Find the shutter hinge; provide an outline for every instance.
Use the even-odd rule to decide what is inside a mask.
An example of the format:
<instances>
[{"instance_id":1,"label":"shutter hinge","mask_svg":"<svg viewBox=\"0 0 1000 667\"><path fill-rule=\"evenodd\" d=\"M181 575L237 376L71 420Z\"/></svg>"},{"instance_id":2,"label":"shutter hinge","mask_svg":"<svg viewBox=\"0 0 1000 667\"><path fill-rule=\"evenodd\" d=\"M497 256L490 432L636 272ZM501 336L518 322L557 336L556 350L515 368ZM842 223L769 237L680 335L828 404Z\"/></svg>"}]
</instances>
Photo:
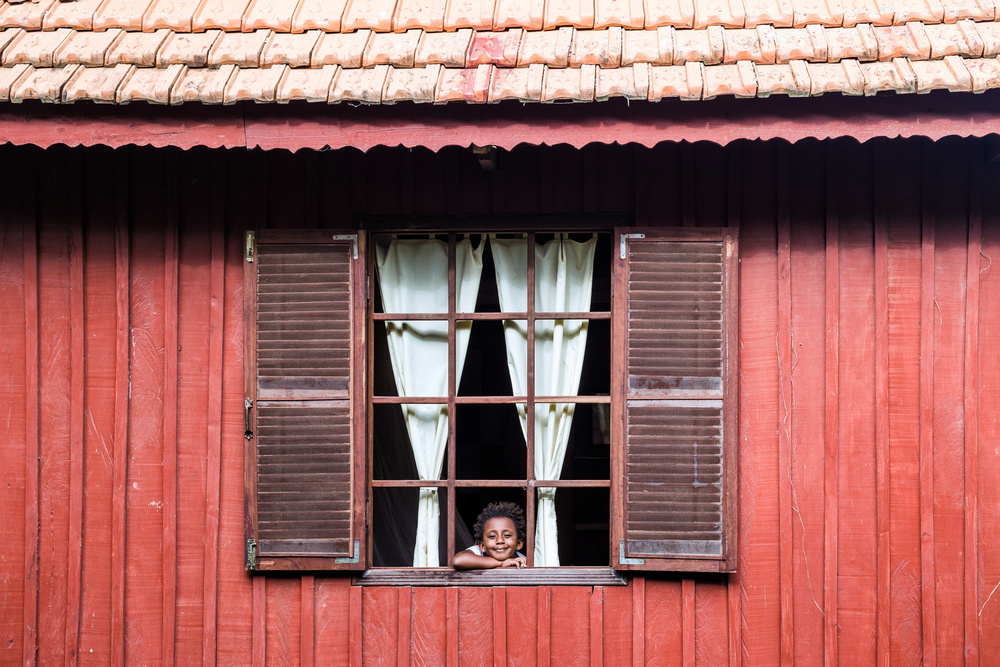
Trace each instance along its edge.
<instances>
[{"instance_id":1,"label":"shutter hinge","mask_svg":"<svg viewBox=\"0 0 1000 667\"><path fill-rule=\"evenodd\" d=\"M353 544L352 557L339 557L335 558L335 563L345 563L349 564L354 563L358 563L360 559L360 543L359 539L355 539Z\"/></svg>"},{"instance_id":2,"label":"shutter hinge","mask_svg":"<svg viewBox=\"0 0 1000 667\"><path fill-rule=\"evenodd\" d=\"M645 563L645 560L641 558L630 558L625 556L625 540L620 540L619 545L619 563L625 565L641 565Z\"/></svg>"},{"instance_id":3,"label":"shutter hinge","mask_svg":"<svg viewBox=\"0 0 1000 667\"><path fill-rule=\"evenodd\" d=\"M645 238L645 234L641 233L636 233L632 234L621 234L620 239L620 259L624 260L626 257L626 240L630 238L639 239Z\"/></svg>"},{"instance_id":4,"label":"shutter hinge","mask_svg":"<svg viewBox=\"0 0 1000 667\"><path fill-rule=\"evenodd\" d=\"M251 427L250 412L253 407L253 400L246 397L244 405L245 431L244 435L246 440L252 440L253 434Z\"/></svg>"},{"instance_id":5,"label":"shutter hinge","mask_svg":"<svg viewBox=\"0 0 1000 667\"><path fill-rule=\"evenodd\" d=\"M255 539L251 538L247 540L246 565L246 569L251 571L256 569L256 544Z\"/></svg>"},{"instance_id":6,"label":"shutter hinge","mask_svg":"<svg viewBox=\"0 0 1000 667\"><path fill-rule=\"evenodd\" d=\"M253 231L247 231L245 239L245 259L247 263L254 263L254 243L255 235Z\"/></svg>"},{"instance_id":7,"label":"shutter hinge","mask_svg":"<svg viewBox=\"0 0 1000 667\"><path fill-rule=\"evenodd\" d=\"M353 241L353 258L357 260L359 256L358 239L357 234L344 234L342 235L333 235L332 238L334 240L349 240Z\"/></svg>"}]
</instances>

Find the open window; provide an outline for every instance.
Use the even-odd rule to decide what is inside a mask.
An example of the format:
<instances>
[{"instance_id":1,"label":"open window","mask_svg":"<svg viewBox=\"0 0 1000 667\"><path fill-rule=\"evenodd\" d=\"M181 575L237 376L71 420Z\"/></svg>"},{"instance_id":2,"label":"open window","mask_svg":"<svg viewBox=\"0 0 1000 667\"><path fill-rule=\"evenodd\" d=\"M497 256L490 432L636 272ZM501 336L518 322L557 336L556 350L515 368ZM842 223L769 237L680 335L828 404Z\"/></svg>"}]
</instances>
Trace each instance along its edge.
<instances>
[{"instance_id":1,"label":"open window","mask_svg":"<svg viewBox=\"0 0 1000 667\"><path fill-rule=\"evenodd\" d=\"M523 550L534 566L730 571L735 567L736 238L734 230L581 230L553 233L532 229L513 232L503 231L350 234L272 231L248 235L245 291L247 407L246 473L248 565L260 569L447 568L454 553L472 543L470 529L480 509L491 500L512 500L526 509L528 527Z\"/></svg>"}]
</instances>

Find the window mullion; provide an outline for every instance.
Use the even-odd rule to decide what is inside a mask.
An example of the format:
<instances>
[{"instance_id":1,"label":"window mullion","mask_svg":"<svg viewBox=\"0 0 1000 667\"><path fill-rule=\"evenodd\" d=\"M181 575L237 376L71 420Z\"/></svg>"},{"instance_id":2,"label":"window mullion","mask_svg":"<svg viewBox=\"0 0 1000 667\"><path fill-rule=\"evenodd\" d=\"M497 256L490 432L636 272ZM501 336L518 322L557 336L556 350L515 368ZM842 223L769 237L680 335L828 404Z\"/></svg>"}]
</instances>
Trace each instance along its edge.
<instances>
[{"instance_id":1,"label":"window mullion","mask_svg":"<svg viewBox=\"0 0 1000 667\"><path fill-rule=\"evenodd\" d=\"M449 566L456 551L455 542L455 525L456 431L456 399L458 379L456 376L457 369L456 358L457 351L456 338L456 280L456 236L453 232L448 237L449 242L448 293L448 407L447 478L447 551L444 562Z\"/></svg>"},{"instance_id":2,"label":"window mullion","mask_svg":"<svg viewBox=\"0 0 1000 667\"><path fill-rule=\"evenodd\" d=\"M526 430L526 472L527 480L526 517L527 532L526 539L526 553L528 566L533 567L535 524L534 462L535 458L534 448L535 416L534 403L535 385L535 235L532 231L527 236L527 345Z\"/></svg>"}]
</instances>

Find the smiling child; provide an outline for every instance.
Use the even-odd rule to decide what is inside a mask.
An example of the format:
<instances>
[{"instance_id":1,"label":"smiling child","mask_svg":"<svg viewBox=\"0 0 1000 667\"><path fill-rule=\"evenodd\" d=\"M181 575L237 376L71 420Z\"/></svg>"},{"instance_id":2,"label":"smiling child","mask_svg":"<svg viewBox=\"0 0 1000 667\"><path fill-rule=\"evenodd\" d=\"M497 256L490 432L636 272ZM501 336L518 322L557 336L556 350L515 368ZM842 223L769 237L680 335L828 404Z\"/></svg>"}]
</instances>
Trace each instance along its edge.
<instances>
[{"instance_id":1,"label":"smiling child","mask_svg":"<svg viewBox=\"0 0 1000 667\"><path fill-rule=\"evenodd\" d=\"M525 521L522 509L512 502L495 502L486 506L479 515L473 528L476 544L456 554L453 563L455 569L490 569L498 567L509 567L522 568L527 566L526 557L519 551L523 546L523 539L525 532Z\"/></svg>"}]
</instances>

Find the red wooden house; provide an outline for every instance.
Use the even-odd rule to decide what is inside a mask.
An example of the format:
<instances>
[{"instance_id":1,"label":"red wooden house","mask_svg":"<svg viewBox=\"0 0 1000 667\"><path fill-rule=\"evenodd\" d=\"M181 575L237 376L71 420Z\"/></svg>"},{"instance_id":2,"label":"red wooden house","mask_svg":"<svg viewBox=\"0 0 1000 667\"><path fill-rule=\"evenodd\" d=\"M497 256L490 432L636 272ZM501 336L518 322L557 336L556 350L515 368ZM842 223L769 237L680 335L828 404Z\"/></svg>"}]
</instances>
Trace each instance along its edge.
<instances>
[{"instance_id":1,"label":"red wooden house","mask_svg":"<svg viewBox=\"0 0 1000 667\"><path fill-rule=\"evenodd\" d=\"M1000 255L999 14L991 0L868 2L517 2L42 0L0 5L0 409L0 664L829 665L1000 664L1000 449L1000 286L991 263ZM457 572L447 566L484 502L510 498L526 508L525 570ZM543 283L551 255L589 246L585 301L550 301ZM574 382L541 382L572 348L545 345L577 335L587 321ZM394 284L387 267L394 246L427 255ZM436 463L422 470L417 413L428 415ZM407 330L436 343L405 356Z\"/></svg>"}]
</instances>

